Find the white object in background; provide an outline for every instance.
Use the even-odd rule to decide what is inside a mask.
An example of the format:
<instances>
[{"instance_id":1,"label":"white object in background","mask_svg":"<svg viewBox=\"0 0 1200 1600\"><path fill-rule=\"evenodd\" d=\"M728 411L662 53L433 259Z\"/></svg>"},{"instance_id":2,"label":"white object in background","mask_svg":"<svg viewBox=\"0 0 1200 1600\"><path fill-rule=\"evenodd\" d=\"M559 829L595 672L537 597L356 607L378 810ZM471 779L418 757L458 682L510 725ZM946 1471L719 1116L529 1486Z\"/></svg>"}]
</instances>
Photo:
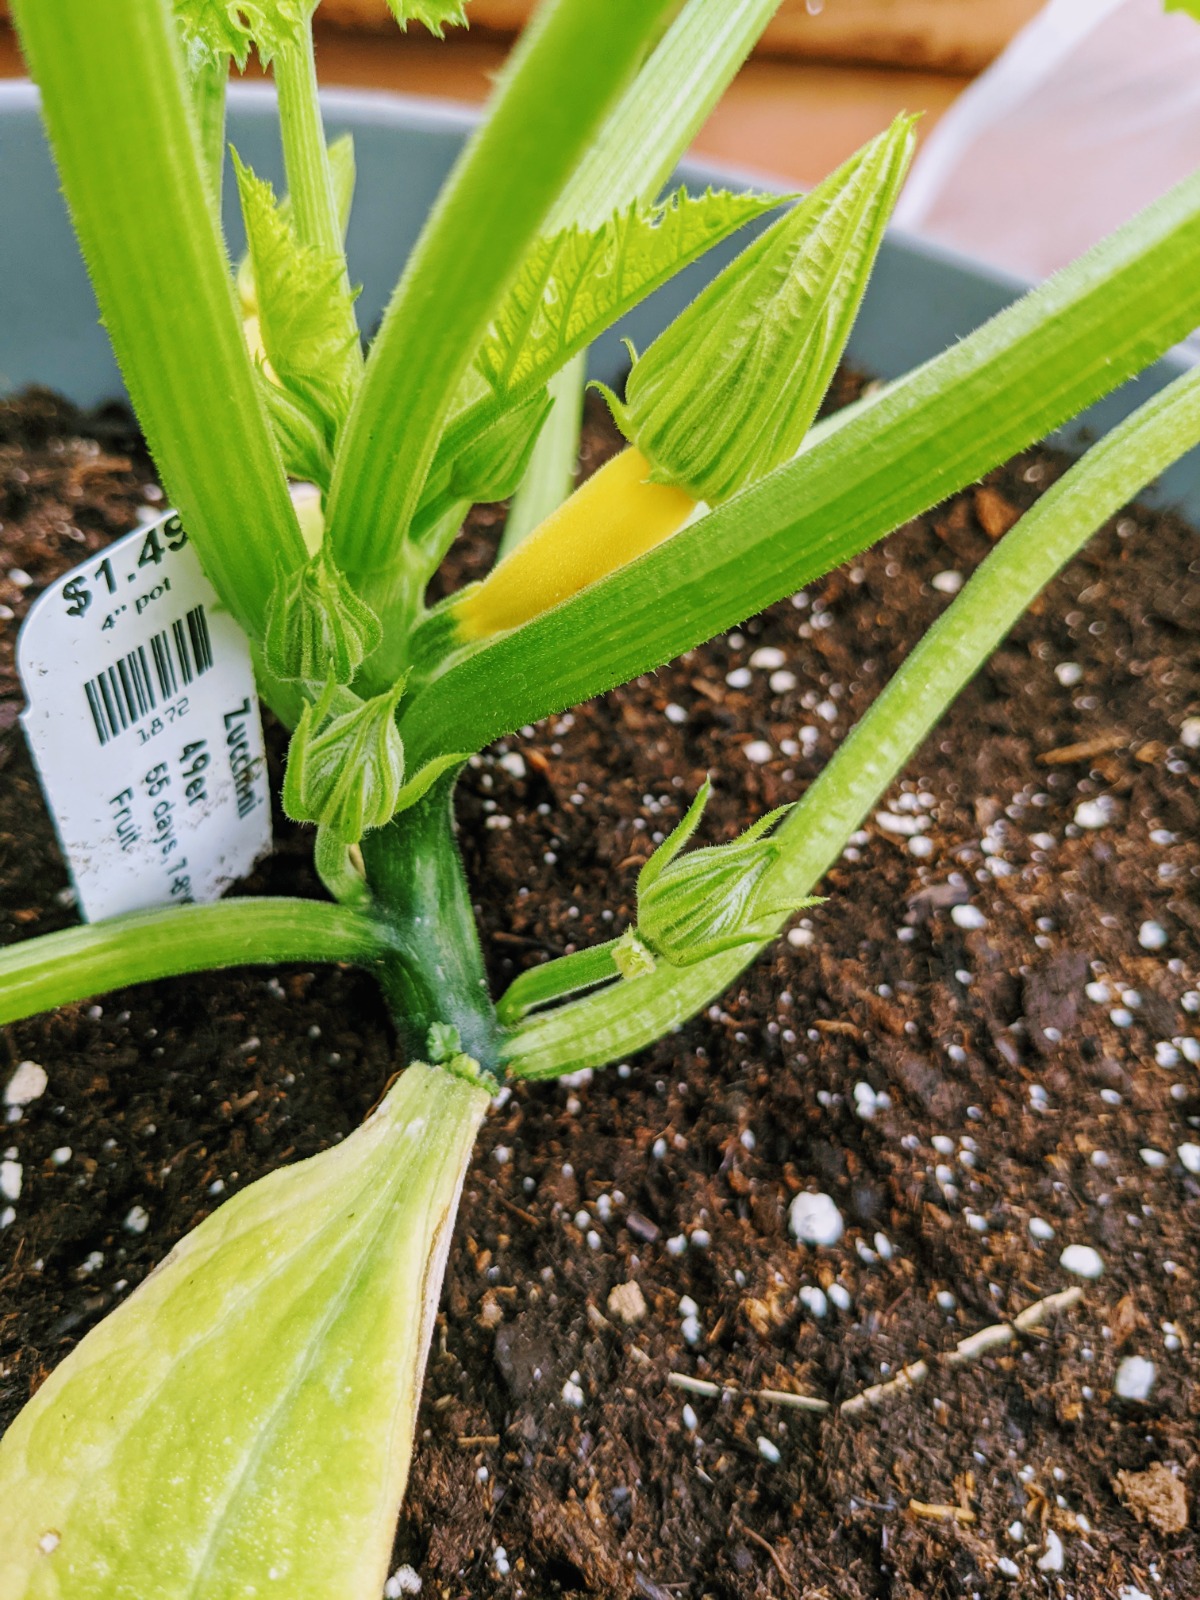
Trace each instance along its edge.
<instances>
[{"instance_id":1,"label":"white object in background","mask_svg":"<svg viewBox=\"0 0 1200 1600\"><path fill-rule=\"evenodd\" d=\"M271 847L271 818L258 702L248 640L206 579L177 516L169 514L111 544L49 587L31 608L17 641L18 667L29 705L21 718L85 919L90 921L155 906L213 901Z\"/></svg>"},{"instance_id":2,"label":"white object in background","mask_svg":"<svg viewBox=\"0 0 1200 1600\"><path fill-rule=\"evenodd\" d=\"M898 205L894 218L902 227L1024 278L1038 279L1054 272L1200 166L1200 23L1182 12L1164 13L1161 0L1052 0L956 102L926 140Z\"/></svg>"}]
</instances>

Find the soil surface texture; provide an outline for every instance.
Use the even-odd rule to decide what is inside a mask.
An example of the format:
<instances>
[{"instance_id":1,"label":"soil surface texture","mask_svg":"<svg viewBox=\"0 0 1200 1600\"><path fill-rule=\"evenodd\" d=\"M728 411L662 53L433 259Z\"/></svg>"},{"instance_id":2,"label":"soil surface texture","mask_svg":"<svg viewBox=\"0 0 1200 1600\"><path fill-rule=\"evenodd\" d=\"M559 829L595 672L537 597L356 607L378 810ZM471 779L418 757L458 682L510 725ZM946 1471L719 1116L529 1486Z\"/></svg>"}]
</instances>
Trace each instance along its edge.
<instances>
[{"instance_id":1,"label":"soil surface texture","mask_svg":"<svg viewBox=\"0 0 1200 1600\"><path fill-rule=\"evenodd\" d=\"M1193 1600L1200 1590L1195 1499L1200 1486L1200 979L1200 541L1175 517L1131 509L1105 528L1017 628L850 843L815 907L708 1012L630 1062L573 1082L504 1090L467 1177L389 1592L443 1600L524 1595L911 1600L1029 1595L1095 1600ZM350 1132L396 1068L394 1033L373 982L348 970L291 968L187 978L131 989L0 1030L0 1086L30 1060L49 1075L44 1094L6 1115L0 1206L0 1422L6 1422L71 1346L227 1193ZM717 786L701 842L729 839L765 810L797 798L968 571L1063 468L1061 457L1035 449L836 573L658 673L517 736L474 760L460 788L461 837L497 991L522 968L611 935L631 918L637 869L711 771ZM0 941L22 940L74 922L69 888L21 733L12 644L29 601L48 583L162 501L137 433L118 410L85 416L44 394L0 407ZM246 892L319 894L305 833L277 817L277 849ZM454 581L484 570L503 510L483 508L454 554ZM789 1225L817 1194L829 1244L801 1243ZM1004 1326L1029 1306L1074 1287L1082 1294L1015 1334ZM595 413L584 440L585 471L617 446ZM811 1397L827 1409L799 1409L759 1390ZM285 739L269 731L276 780Z\"/></svg>"}]
</instances>

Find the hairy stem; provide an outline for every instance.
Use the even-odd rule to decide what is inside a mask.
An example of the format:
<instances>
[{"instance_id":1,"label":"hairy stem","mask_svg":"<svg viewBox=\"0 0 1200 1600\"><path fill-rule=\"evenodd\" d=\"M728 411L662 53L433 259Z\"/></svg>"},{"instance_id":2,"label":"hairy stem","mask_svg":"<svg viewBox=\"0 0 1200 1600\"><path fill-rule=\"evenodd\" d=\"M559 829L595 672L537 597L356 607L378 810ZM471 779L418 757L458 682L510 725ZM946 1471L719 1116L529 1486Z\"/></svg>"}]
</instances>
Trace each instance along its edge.
<instances>
[{"instance_id":1,"label":"hairy stem","mask_svg":"<svg viewBox=\"0 0 1200 1600\"><path fill-rule=\"evenodd\" d=\"M169 7L158 0L56 0L19 0L12 8L27 58L41 90L43 111L67 199L105 323L139 418L173 503L194 541L207 575L242 626L252 635L259 633L277 562L298 566L305 553L278 452L268 428L241 326L227 255L211 199L180 48Z\"/></svg>"},{"instance_id":2,"label":"hairy stem","mask_svg":"<svg viewBox=\"0 0 1200 1600\"><path fill-rule=\"evenodd\" d=\"M488 116L469 144L442 192L388 307L339 452L328 503L328 536L336 559L385 619L386 631L403 646L405 618L392 616L394 591L403 592L404 541L453 398L495 303L579 158L630 77L670 0L550 0L537 14L515 51ZM370 665L387 682L387 649Z\"/></svg>"},{"instance_id":3,"label":"hairy stem","mask_svg":"<svg viewBox=\"0 0 1200 1600\"><path fill-rule=\"evenodd\" d=\"M1065 474L987 557L965 588L919 643L775 835L785 848L759 893L762 907L793 904L811 892L864 818L940 718L1038 593L1099 527L1172 462L1200 442L1200 368L1179 378L1125 421ZM769 940L675 972L662 963L652 975L618 984L521 1024L509 1034L502 1052L512 1075L538 1079L611 1062L653 1041L717 997Z\"/></svg>"},{"instance_id":4,"label":"hairy stem","mask_svg":"<svg viewBox=\"0 0 1200 1600\"><path fill-rule=\"evenodd\" d=\"M284 898L226 900L212 905L138 912L36 938L0 950L0 1025L125 986L168 976L243 965L271 965L291 961L343 962L378 968L394 947L387 928L363 913L327 903Z\"/></svg>"},{"instance_id":5,"label":"hairy stem","mask_svg":"<svg viewBox=\"0 0 1200 1600\"><path fill-rule=\"evenodd\" d=\"M213 198L215 215L219 218L221 210L225 148L226 93L229 70L229 58L218 56L201 64L191 75L192 97L202 158Z\"/></svg>"},{"instance_id":6,"label":"hairy stem","mask_svg":"<svg viewBox=\"0 0 1200 1600\"><path fill-rule=\"evenodd\" d=\"M310 16L298 41L279 50L273 64L288 191L296 233L300 243L342 261L343 288L349 288L348 270L345 263L342 225L320 108ZM351 347L358 371L362 366L361 345L352 305L348 301L347 331L353 335Z\"/></svg>"}]
</instances>

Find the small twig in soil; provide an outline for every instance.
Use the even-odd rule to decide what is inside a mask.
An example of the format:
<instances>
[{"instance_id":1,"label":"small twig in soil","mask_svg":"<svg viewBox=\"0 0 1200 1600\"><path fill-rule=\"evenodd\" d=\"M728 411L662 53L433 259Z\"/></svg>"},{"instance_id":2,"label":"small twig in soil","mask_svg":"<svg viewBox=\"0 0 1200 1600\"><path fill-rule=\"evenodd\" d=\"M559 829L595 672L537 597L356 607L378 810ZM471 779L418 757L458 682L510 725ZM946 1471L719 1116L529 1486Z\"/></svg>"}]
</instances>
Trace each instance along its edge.
<instances>
[{"instance_id":1,"label":"small twig in soil","mask_svg":"<svg viewBox=\"0 0 1200 1600\"><path fill-rule=\"evenodd\" d=\"M959 1342L955 1349L942 1358L945 1365L958 1365L977 1358L990 1350L1003 1347L1015 1342L1020 1334L1031 1331L1057 1312L1069 1310L1083 1299L1083 1289L1075 1287L1047 1296L1028 1307L1009 1322L989 1326Z\"/></svg>"},{"instance_id":2,"label":"small twig in soil","mask_svg":"<svg viewBox=\"0 0 1200 1600\"><path fill-rule=\"evenodd\" d=\"M724 1395L742 1395L765 1402L817 1413L825 1413L832 1409L830 1402L818 1398L772 1389L746 1390L735 1384L719 1384L672 1371L668 1376L668 1385L686 1392L709 1398L720 1398Z\"/></svg>"},{"instance_id":3,"label":"small twig in soil","mask_svg":"<svg viewBox=\"0 0 1200 1600\"><path fill-rule=\"evenodd\" d=\"M839 1410L843 1415L854 1415L871 1408L884 1404L922 1381L928 1376L930 1369L927 1362L920 1360L902 1369L895 1378L879 1384L871 1386L841 1403Z\"/></svg>"},{"instance_id":4,"label":"small twig in soil","mask_svg":"<svg viewBox=\"0 0 1200 1600\"><path fill-rule=\"evenodd\" d=\"M504 1208L531 1226L540 1226L539 1220L535 1215L512 1202L502 1195L494 1184L489 1186L492 1197Z\"/></svg>"},{"instance_id":5,"label":"small twig in soil","mask_svg":"<svg viewBox=\"0 0 1200 1600\"><path fill-rule=\"evenodd\" d=\"M759 1546L770 1558L788 1592L797 1593L797 1588L787 1571L779 1554L767 1540L743 1523L740 1518L734 1516L733 1525L752 1542Z\"/></svg>"},{"instance_id":6,"label":"small twig in soil","mask_svg":"<svg viewBox=\"0 0 1200 1600\"><path fill-rule=\"evenodd\" d=\"M958 1366L976 1359L991 1350L1006 1347L1054 1315L1072 1308L1083 1299L1082 1288L1073 1287L1042 1298L1008 1321L987 1327L961 1340L952 1351L931 1361L919 1360L905 1367L896 1377L870 1387L846 1399L836 1408L842 1415L853 1416L891 1402L927 1378L933 1365ZM725 1395L739 1395L767 1403L822 1414L835 1409L831 1403L821 1399L773 1389L748 1390L731 1383L720 1384L672 1371L667 1380L670 1386L702 1397L719 1399Z\"/></svg>"},{"instance_id":7,"label":"small twig in soil","mask_svg":"<svg viewBox=\"0 0 1200 1600\"><path fill-rule=\"evenodd\" d=\"M1086 761L1100 755L1112 752L1128 744L1128 736L1117 732L1111 732L1085 741L1058 747L1040 754L1036 758L1039 763L1048 765L1071 764Z\"/></svg>"},{"instance_id":8,"label":"small twig in soil","mask_svg":"<svg viewBox=\"0 0 1200 1600\"><path fill-rule=\"evenodd\" d=\"M498 1446L500 1442L500 1435L495 1434L481 1435L459 1436L456 1441L458 1446L462 1448L467 1448L491 1446Z\"/></svg>"}]
</instances>

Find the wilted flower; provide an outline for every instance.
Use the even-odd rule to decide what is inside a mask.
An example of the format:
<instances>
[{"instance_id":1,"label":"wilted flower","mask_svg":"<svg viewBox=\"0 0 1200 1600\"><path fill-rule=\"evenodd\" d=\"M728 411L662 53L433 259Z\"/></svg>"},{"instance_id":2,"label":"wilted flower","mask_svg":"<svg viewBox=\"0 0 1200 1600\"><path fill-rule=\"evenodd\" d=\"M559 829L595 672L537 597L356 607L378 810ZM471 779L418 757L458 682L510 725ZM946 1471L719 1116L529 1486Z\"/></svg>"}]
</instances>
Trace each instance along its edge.
<instances>
[{"instance_id":1,"label":"wilted flower","mask_svg":"<svg viewBox=\"0 0 1200 1600\"><path fill-rule=\"evenodd\" d=\"M292 1600L339 1600L382 1593L408 1470L423 1375L461 1183L490 1094L471 1061L461 1056L446 1070L418 1064L407 1069L373 1115L342 1143L248 1186L187 1235L136 1292L96 1327L42 1385L0 1444L0 1561L4 1598L285 1594Z\"/></svg>"}]
</instances>

